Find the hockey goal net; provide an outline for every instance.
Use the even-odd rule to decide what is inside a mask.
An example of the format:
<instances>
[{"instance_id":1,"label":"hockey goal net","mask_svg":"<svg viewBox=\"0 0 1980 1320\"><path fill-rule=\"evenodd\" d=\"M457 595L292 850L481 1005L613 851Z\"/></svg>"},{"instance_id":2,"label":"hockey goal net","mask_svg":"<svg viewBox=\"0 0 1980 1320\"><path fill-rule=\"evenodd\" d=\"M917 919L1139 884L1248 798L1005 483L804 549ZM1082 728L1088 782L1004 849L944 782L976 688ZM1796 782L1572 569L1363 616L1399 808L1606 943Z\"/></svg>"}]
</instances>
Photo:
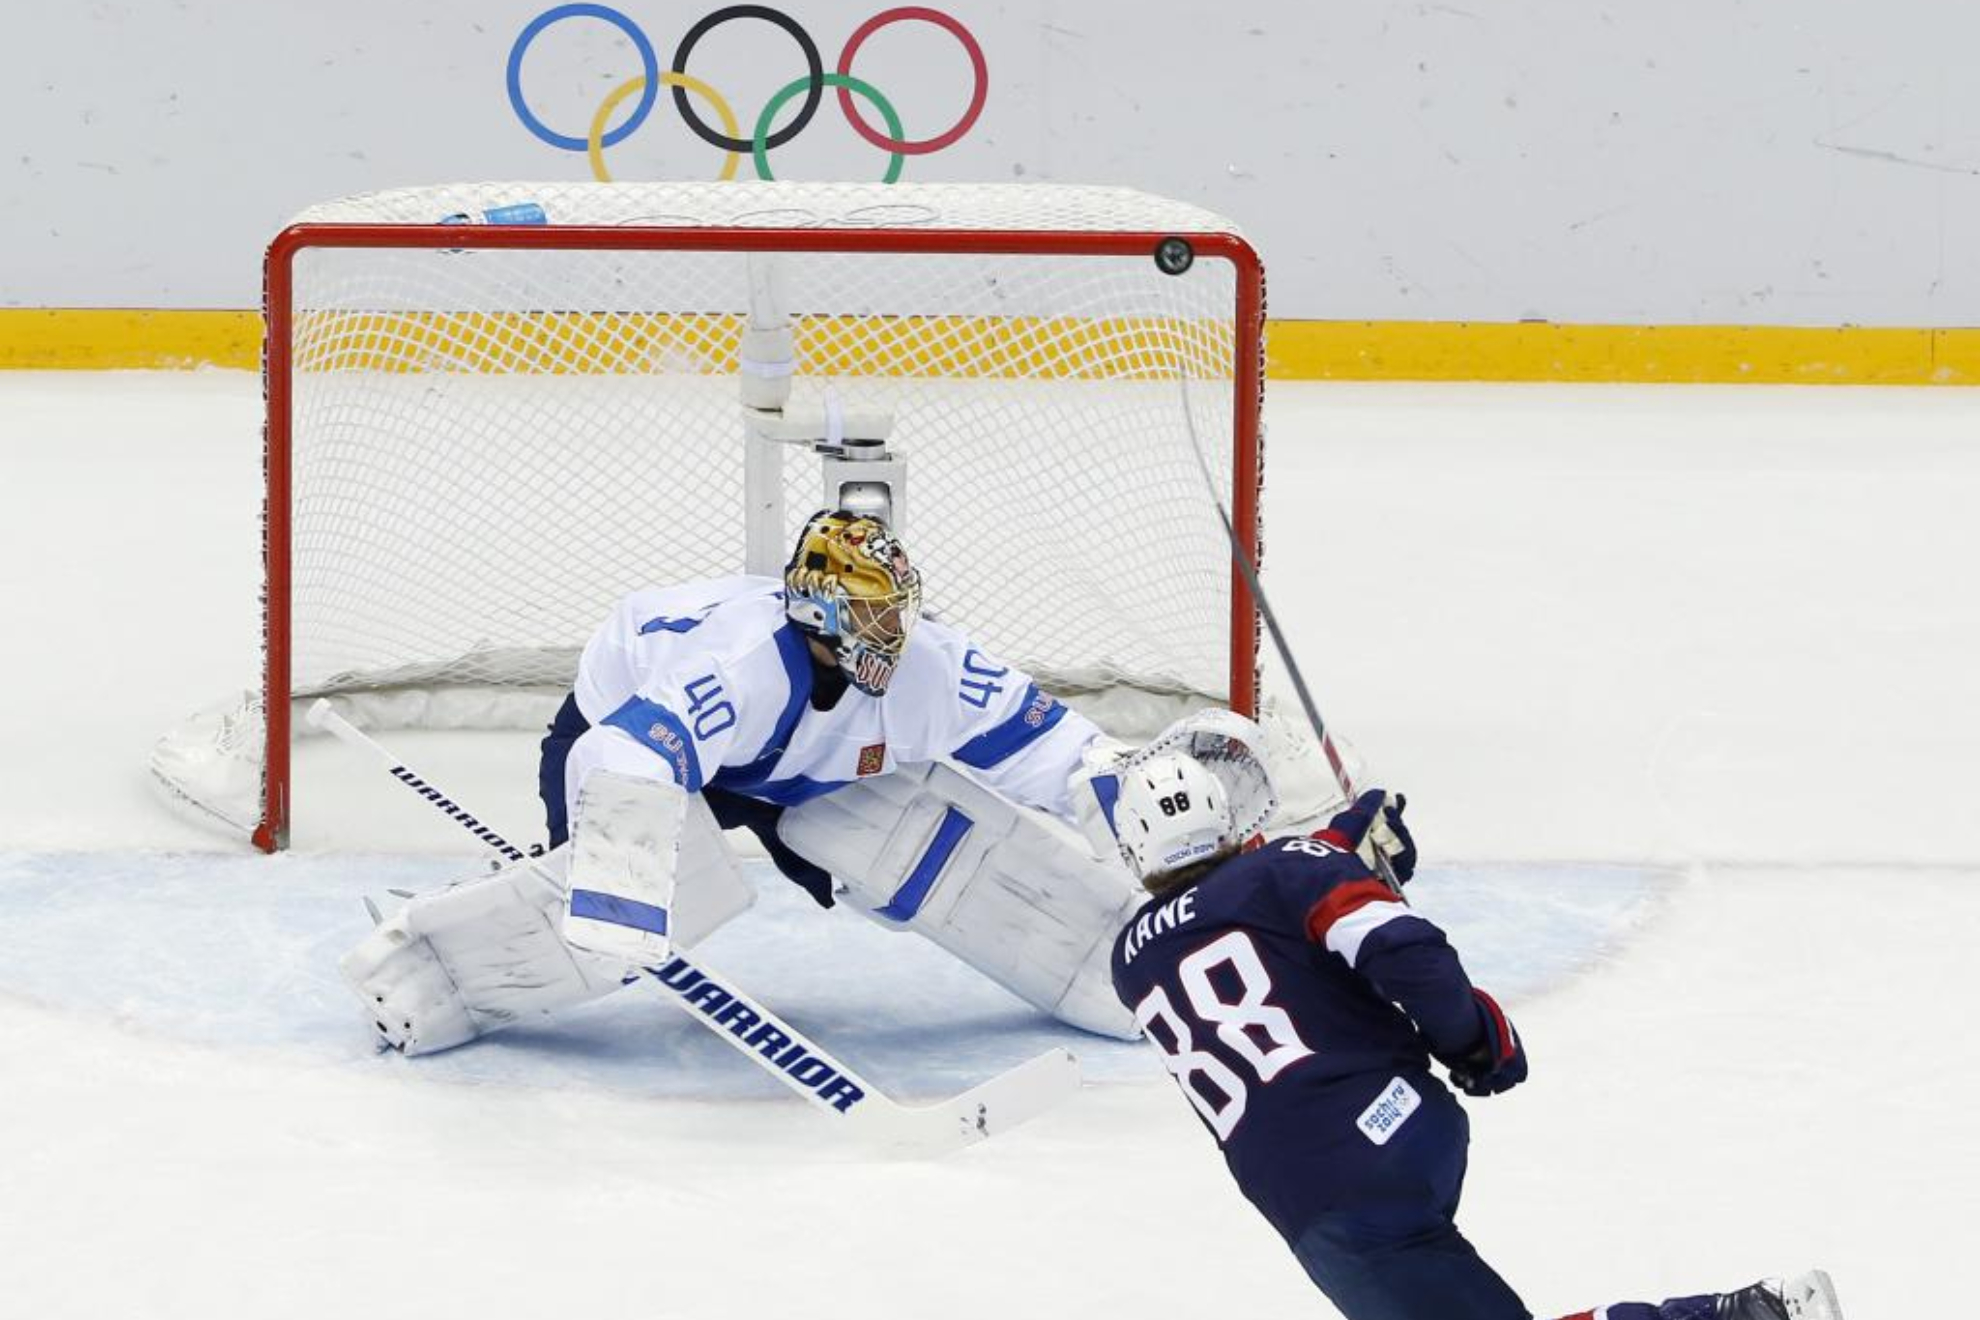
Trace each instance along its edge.
<instances>
[{"instance_id":1,"label":"hockey goal net","mask_svg":"<svg viewBox=\"0 0 1980 1320\"><path fill-rule=\"evenodd\" d=\"M923 571L930 608L1130 737L1195 704L1256 705L1257 621L1206 489L1204 466L1246 545L1259 549L1263 295L1261 264L1231 223L1195 207L1120 189L1041 185L579 184L486 183L373 193L312 208L273 241L266 260L266 619L261 683L163 739L152 768L172 790L276 849L287 834L292 703L333 694L359 723L499 726L543 721L569 684L580 648L617 598L634 587L746 571L775 572L802 519L825 502L833 463L879 431L893 460L899 529Z\"/></svg>"}]
</instances>

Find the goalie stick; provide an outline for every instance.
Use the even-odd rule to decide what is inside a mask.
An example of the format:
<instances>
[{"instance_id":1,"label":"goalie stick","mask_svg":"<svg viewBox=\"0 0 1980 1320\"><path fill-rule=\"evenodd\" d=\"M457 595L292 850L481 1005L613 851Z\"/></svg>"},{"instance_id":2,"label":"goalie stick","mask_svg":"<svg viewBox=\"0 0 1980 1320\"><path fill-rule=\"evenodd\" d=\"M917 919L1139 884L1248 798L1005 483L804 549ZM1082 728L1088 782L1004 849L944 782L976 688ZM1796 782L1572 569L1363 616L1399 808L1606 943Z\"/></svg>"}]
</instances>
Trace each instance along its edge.
<instances>
[{"instance_id":1,"label":"goalie stick","mask_svg":"<svg viewBox=\"0 0 1980 1320\"><path fill-rule=\"evenodd\" d=\"M1244 546L1218 490L1191 413L1187 377L1178 376L1183 415L1193 453L1208 494L1228 540L1232 558L1256 604L1274 646L1347 804L1351 806L1357 797L1357 789L1307 685L1265 593L1250 551ZM1377 846L1371 846L1374 868L1383 883L1400 898L1404 890L1387 855Z\"/></svg>"},{"instance_id":2,"label":"goalie stick","mask_svg":"<svg viewBox=\"0 0 1980 1320\"><path fill-rule=\"evenodd\" d=\"M948 1100L922 1106L902 1105L865 1080L699 958L675 951L662 967L643 969L681 1003L698 1022L853 1133L877 1145L923 1155L941 1155L981 1141L1020 1124L1070 1097L1081 1083L1077 1060L1065 1048L1050 1049ZM398 760L394 753L342 717L328 700L319 699L307 712L308 723L373 756L398 780L505 860L524 863L555 885L535 857L519 849Z\"/></svg>"}]
</instances>

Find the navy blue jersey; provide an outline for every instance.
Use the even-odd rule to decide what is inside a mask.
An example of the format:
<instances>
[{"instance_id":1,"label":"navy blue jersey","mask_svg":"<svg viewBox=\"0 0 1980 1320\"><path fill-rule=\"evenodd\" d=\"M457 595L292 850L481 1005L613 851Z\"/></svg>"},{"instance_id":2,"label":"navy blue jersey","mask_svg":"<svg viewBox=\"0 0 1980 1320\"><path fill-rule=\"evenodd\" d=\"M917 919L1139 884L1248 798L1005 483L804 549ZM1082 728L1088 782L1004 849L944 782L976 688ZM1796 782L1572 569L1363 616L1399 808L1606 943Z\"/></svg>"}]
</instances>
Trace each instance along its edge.
<instances>
[{"instance_id":1,"label":"navy blue jersey","mask_svg":"<svg viewBox=\"0 0 1980 1320\"><path fill-rule=\"evenodd\" d=\"M1484 1036L1469 980L1440 929L1404 905L1353 852L1323 836L1282 838L1221 864L1194 885L1145 904L1116 940L1111 966L1115 989L1219 1143L1242 1191L1289 1238L1331 1204L1330 1171L1339 1174L1337 1152L1385 1139L1383 1100L1398 1076L1429 1083L1429 1060L1463 1058Z\"/></svg>"}]
</instances>

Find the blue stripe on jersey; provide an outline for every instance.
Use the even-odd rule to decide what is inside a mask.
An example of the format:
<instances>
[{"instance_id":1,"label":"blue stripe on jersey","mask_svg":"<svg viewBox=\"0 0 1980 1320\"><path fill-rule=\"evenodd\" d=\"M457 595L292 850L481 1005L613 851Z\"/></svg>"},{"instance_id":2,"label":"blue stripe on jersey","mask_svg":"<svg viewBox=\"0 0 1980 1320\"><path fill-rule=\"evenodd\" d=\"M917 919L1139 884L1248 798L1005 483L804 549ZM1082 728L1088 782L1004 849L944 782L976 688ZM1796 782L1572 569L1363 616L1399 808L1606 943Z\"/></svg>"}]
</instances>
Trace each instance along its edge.
<instances>
[{"instance_id":1,"label":"blue stripe on jersey","mask_svg":"<svg viewBox=\"0 0 1980 1320\"><path fill-rule=\"evenodd\" d=\"M989 769L1016 754L1054 727L1063 718L1067 708L1050 695L1042 693L1034 682L1027 688L1019 711L994 728L967 741L954 752L955 759L972 768Z\"/></svg>"},{"instance_id":2,"label":"blue stripe on jersey","mask_svg":"<svg viewBox=\"0 0 1980 1320\"><path fill-rule=\"evenodd\" d=\"M572 889L570 897L570 911L573 916L619 925L663 935L668 934L669 924L668 912L663 908L621 897L583 889Z\"/></svg>"},{"instance_id":3,"label":"blue stripe on jersey","mask_svg":"<svg viewBox=\"0 0 1980 1320\"><path fill-rule=\"evenodd\" d=\"M692 739L682 721L663 706L636 695L601 722L619 728L660 756L673 768L677 782L689 793L699 792L703 782L697 753Z\"/></svg>"},{"instance_id":4,"label":"blue stripe on jersey","mask_svg":"<svg viewBox=\"0 0 1980 1320\"><path fill-rule=\"evenodd\" d=\"M731 790L752 798L785 807L795 806L840 789L853 781L815 780L799 774L786 779L772 780ZM719 778L710 786L723 787Z\"/></svg>"},{"instance_id":5,"label":"blue stripe on jersey","mask_svg":"<svg viewBox=\"0 0 1980 1320\"><path fill-rule=\"evenodd\" d=\"M937 878L962 839L972 827L973 821L951 805L946 811L929 845L907 878L885 906L876 910L879 916L898 922L910 921L925 901Z\"/></svg>"},{"instance_id":6,"label":"blue stripe on jersey","mask_svg":"<svg viewBox=\"0 0 1980 1320\"><path fill-rule=\"evenodd\" d=\"M804 634L793 624L787 622L774 634L788 682L786 702L769 737L756 757L746 765L722 767L710 782L712 786L751 796L759 796L777 762L787 749L797 723L812 693L814 673Z\"/></svg>"},{"instance_id":7,"label":"blue stripe on jersey","mask_svg":"<svg viewBox=\"0 0 1980 1320\"><path fill-rule=\"evenodd\" d=\"M1093 777L1090 781L1090 788L1111 833L1118 837L1118 827L1115 821L1115 814L1120 791L1120 779L1118 774L1110 773Z\"/></svg>"}]
</instances>

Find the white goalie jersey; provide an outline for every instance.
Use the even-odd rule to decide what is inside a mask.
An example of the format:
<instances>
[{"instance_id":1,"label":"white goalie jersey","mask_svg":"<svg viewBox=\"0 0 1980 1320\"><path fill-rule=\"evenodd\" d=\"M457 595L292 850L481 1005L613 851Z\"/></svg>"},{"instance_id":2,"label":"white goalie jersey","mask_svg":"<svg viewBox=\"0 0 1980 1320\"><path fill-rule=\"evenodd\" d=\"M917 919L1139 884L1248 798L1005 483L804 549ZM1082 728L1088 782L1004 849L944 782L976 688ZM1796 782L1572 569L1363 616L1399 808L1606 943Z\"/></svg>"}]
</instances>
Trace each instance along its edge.
<instances>
[{"instance_id":1,"label":"white goalie jersey","mask_svg":"<svg viewBox=\"0 0 1980 1320\"><path fill-rule=\"evenodd\" d=\"M545 869L527 865L411 902L345 959L345 971L386 1043L414 1054L454 1046L498 1027L600 996L747 908L751 900L708 805L691 799L714 788L782 807L776 832L784 845L828 872L848 905L883 926L931 939L1029 1003L1083 1029L1127 1037L1135 1030L1105 980L1112 935L1138 901L1130 875L1113 857L1096 857L1072 822L1072 794L1100 730L951 627L925 617L912 630L884 698L847 684L823 710L813 700L819 673L804 633L788 620L779 580L740 576L630 594L586 645L573 696L589 727L572 744L564 768L572 840Z\"/></svg>"},{"instance_id":2,"label":"white goalie jersey","mask_svg":"<svg viewBox=\"0 0 1980 1320\"><path fill-rule=\"evenodd\" d=\"M573 745L565 781L572 807L586 777L599 770L670 779L692 794L710 786L789 808L904 765L948 760L1012 801L1072 819L1067 782L1100 730L1038 687L1026 674L994 659L958 630L931 618L917 623L884 698L848 687L827 710L813 705L814 667L804 633L786 619L782 583L769 577L733 577L635 592L623 599L585 648L574 689L577 707L592 727Z\"/></svg>"}]
</instances>

